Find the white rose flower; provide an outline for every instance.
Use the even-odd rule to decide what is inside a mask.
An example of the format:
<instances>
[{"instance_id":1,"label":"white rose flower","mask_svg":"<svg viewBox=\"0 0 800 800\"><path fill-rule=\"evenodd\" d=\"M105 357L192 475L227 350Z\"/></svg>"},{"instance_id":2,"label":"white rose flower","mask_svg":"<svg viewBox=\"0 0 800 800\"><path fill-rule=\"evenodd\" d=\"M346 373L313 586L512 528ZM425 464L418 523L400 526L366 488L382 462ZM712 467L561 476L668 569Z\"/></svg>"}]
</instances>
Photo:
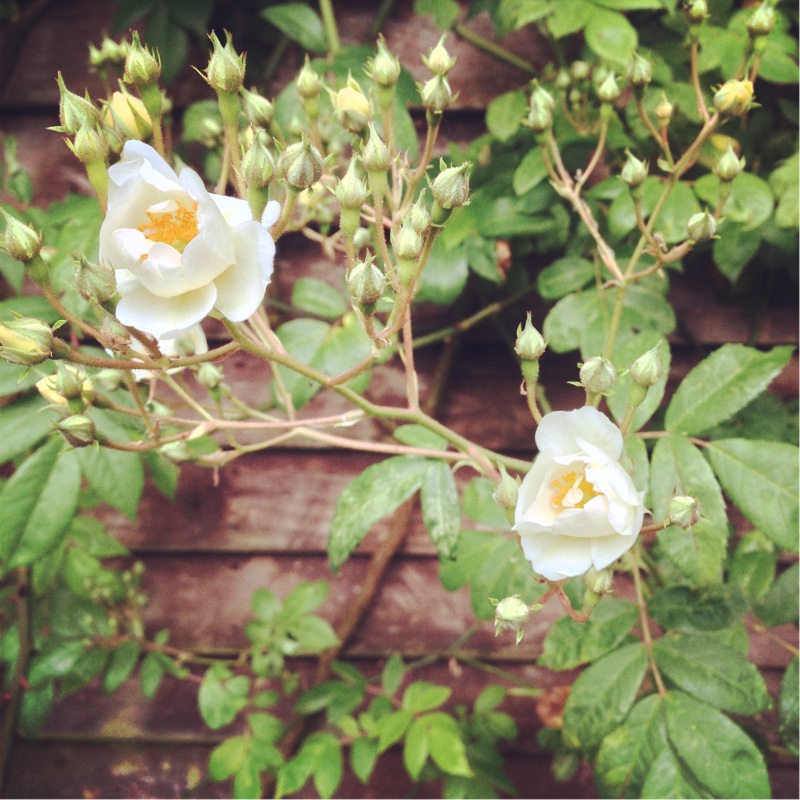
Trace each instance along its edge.
<instances>
[{"instance_id":1,"label":"white rose flower","mask_svg":"<svg viewBox=\"0 0 800 800\"><path fill-rule=\"evenodd\" d=\"M539 453L519 489L514 528L519 534L523 551L535 571L548 580L557 581L586 573L592 567L601 571L632 547L642 526L644 511L644 493L637 491L631 478L619 461L623 451L623 438L619 429L601 412L589 406L568 412L558 411L545 415L538 427L535 438Z\"/></svg>"},{"instance_id":2,"label":"white rose flower","mask_svg":"<svg viewBox=\"0 0 800 800\"><path fill-rule=\"evenodd\" d=\"M274 200L267 204L261 221L253 220L247 201L209 193L197 173L185 167L178 176L153 148L139 141L127 141L120 161L109 168L108 210L100 231L100 261L116 270L117 287L121 296L116 312L118 320L163 340L175 337L189 330L215 308L234 323L250 317L261 303L273 269L275 244L267 229L277 220L280 208Z\"/></svg>"}]
</instances>

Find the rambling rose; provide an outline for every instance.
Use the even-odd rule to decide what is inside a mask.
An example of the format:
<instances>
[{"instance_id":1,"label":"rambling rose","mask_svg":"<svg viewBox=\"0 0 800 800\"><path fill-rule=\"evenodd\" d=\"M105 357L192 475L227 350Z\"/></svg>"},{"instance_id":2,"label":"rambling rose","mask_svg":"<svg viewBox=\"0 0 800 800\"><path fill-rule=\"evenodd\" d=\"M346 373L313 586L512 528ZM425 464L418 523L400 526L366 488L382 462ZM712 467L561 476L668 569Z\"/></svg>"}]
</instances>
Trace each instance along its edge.
<instances>
[{"instance_id":1,"label":"rambling rose","mask_svg":"<svg viewBox=\"0 0 800 800\"><path fill-rule=\"evenodd\" d=\"M280 206L274 201L267 204L261 221L253 220L247 201L209 193L197 173L185 167L178 176L153 148L139 141L127 141L120 161L109 169L108 211L100 231L100 262L115 269L120 300L115 311L119 321L162 339L174 338L199 323L214 307L234 323L250 317L261 303L273 269L275 244L267 229L276 221Z\"/></svg>"},{"instance_id":2,"label":"rambling rose","mask_svg":"<svg viewBox=\"0 0 800 800\"><path fill-rule=\"evenodd\" d=\"M539 453L519 489L514 528L519 534L523 551L535 571L548 580L557 581L586 573L592 567L601 571L632 547L642 526L644 510L644 493L637 491L631 478L619 461L623 451L623 440L620 430L604 415L592 407L587 406L570 412L558 411L547 414L540 423L535 436Z\"/></svg>"}]
</instances>

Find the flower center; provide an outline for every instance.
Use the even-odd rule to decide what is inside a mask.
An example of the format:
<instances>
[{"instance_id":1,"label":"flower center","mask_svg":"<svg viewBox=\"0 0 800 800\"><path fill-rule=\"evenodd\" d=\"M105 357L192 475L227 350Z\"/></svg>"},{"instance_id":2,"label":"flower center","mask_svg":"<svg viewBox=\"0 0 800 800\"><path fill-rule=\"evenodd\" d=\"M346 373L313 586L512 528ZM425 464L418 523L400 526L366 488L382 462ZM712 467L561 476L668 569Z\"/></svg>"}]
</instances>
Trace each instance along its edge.
<instances>
[{"instance_id":1,"label":"flower center","mask_svg":"<svg viewBox=\"0 0 800 800\"><path fill-rule=\"evenodd\" d=\"M555 491L550 501L553 506L560 511L570 508L582 508L593 498L599 495L594 486L586 480L584 468L567 472L551 482L550 485Z\"/></svg>"},{"instance_id":2,"label":"flower center","mask_svg":"<svg viewBox=\"0 0 800 800\"><path fill-rule=\"evenodd\" d=\"M146 212L149 222L138 226L138 230L142 232L148 240L168 244L182 253L189 242L198 235L197 213L197 203L194 203L190 209L178 205L168 210L156 210L150 209Z\"/></svg>"}]
</instances>

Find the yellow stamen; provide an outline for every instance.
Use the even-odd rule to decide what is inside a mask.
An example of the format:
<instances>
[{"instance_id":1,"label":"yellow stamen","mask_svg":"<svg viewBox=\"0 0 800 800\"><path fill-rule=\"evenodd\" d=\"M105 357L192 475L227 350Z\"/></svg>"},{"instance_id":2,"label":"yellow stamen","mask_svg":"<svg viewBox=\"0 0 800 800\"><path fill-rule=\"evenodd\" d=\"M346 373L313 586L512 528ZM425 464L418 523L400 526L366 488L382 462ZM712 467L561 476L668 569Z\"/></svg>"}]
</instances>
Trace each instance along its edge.
<instances>
[{"instance_id":1,"label":"yellow stamen","mask_svg":"<svg viewBox=\"0 0 800 800\"><path fill-rule=\"evenodd\" d=\"M579 473L573 470L552 481L550 485L556 491L550 501L553 506L561 511L567 508L582 508L593 498L599 494L594 485L587 481L583 469Z\"/></svg>"},{"instance_id":2,"label":"yellow stamen","mask_svg":"<svg viewBox=\"0 0 800 800\"><path fill-rule=\"evenodd\" d=\"M199 234L196 214L197 208L196 202L190 209L180 206L170 211L146 211L149 221L137 227L142 232L148 240L167 244L182 252L191 240Z\"/></svg>"}]
</instances>

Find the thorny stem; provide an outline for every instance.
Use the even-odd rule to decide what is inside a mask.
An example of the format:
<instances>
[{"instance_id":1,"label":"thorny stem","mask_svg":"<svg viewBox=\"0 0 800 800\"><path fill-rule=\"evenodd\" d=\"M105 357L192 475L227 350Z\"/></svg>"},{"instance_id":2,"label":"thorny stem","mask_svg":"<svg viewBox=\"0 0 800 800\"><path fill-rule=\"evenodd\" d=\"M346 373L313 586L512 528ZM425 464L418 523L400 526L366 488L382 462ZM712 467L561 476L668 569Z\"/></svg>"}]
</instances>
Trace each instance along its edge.
<instances>
[{"instance_id":1,"label":"thorny stem","mask_svg":"<svg viewBox=\"0 0 800 800\"><path fill-rule=\"evenodd\" d=\"M643 583L640 572L638 556L638 543L630 551L633 570L632 568L643 639L653 677L657 687L658 693L661 698L666 697L666 691L653 651L653 644L646 607Z\"/></svg>"},{"instance_id":2,"label":"thorny stem","mask_svg":"<svg viewBox=\"0 0 800 800\"><path fill-rule=\"evenodd\" d=\"M698 111L705 124L709 121L710 117L700 82L698 66L699 42L697 38L693 36L690 46L690 67L692 84L694 88L696 96L696 105Z\"/></svg>"},{"instance_id":3,"label":"thorny stem","mask_svg":"<svg viewBox=\"0 0 800 800\"><path fill-rule=\"evenodd\" d=\"M575 194L579 195L584 185L595 169L605 148L606 139L609 125L609 118L605 113L601 118L600 127L597 144L590 160L574 187Z\"/></svg>"},{"instance_id":4,"label":"thorny stem","mask_svg":"<svg viewBox=\"0 0 800 800\"><path fill-rule=\"evenodd\" d=\"M335 56L341 50L341 43L331 0L319 0L320 14L322 18L329 54Z\"/></svg>"},{"instance_id":5,"label":"thorny stem","mask_svg":"<svg viewBox=\"0 0 800 800\"><path fill-rule=\"evenodd\" d=\"M287 187L287 193L280 217L271 230L272 237L276 242L283 233L291 217L299 192L295 187Z\"/></svg>"},{"instance_id":6,"label":"thorny stem","mask_svg":"<svg viewBox=\"0 0 800 800\"><path fill-rule=\"evenodd\" d=\"M427 122L426 138L421 159L417 167L411 174L408 179L405 194L398 213L400 219L414 200L417 187L425 174L430 164L434 145L437 138L441 122L442 114L426 114Z\"/></svg>"},{"instance_id":7,"label":"thorny stem","mask_svg":"<svg viewBox=\"0 0 800 800\"><path fill-rule=\"evenodd\" d=\"M663 150L669 166L673 166L673 159L667 138L661 136L661 132L656 128L644 107L642 93L636 92L634 96L637 110L640 118L647 130L662 150Z\"/></svg>"}]
</instances>

